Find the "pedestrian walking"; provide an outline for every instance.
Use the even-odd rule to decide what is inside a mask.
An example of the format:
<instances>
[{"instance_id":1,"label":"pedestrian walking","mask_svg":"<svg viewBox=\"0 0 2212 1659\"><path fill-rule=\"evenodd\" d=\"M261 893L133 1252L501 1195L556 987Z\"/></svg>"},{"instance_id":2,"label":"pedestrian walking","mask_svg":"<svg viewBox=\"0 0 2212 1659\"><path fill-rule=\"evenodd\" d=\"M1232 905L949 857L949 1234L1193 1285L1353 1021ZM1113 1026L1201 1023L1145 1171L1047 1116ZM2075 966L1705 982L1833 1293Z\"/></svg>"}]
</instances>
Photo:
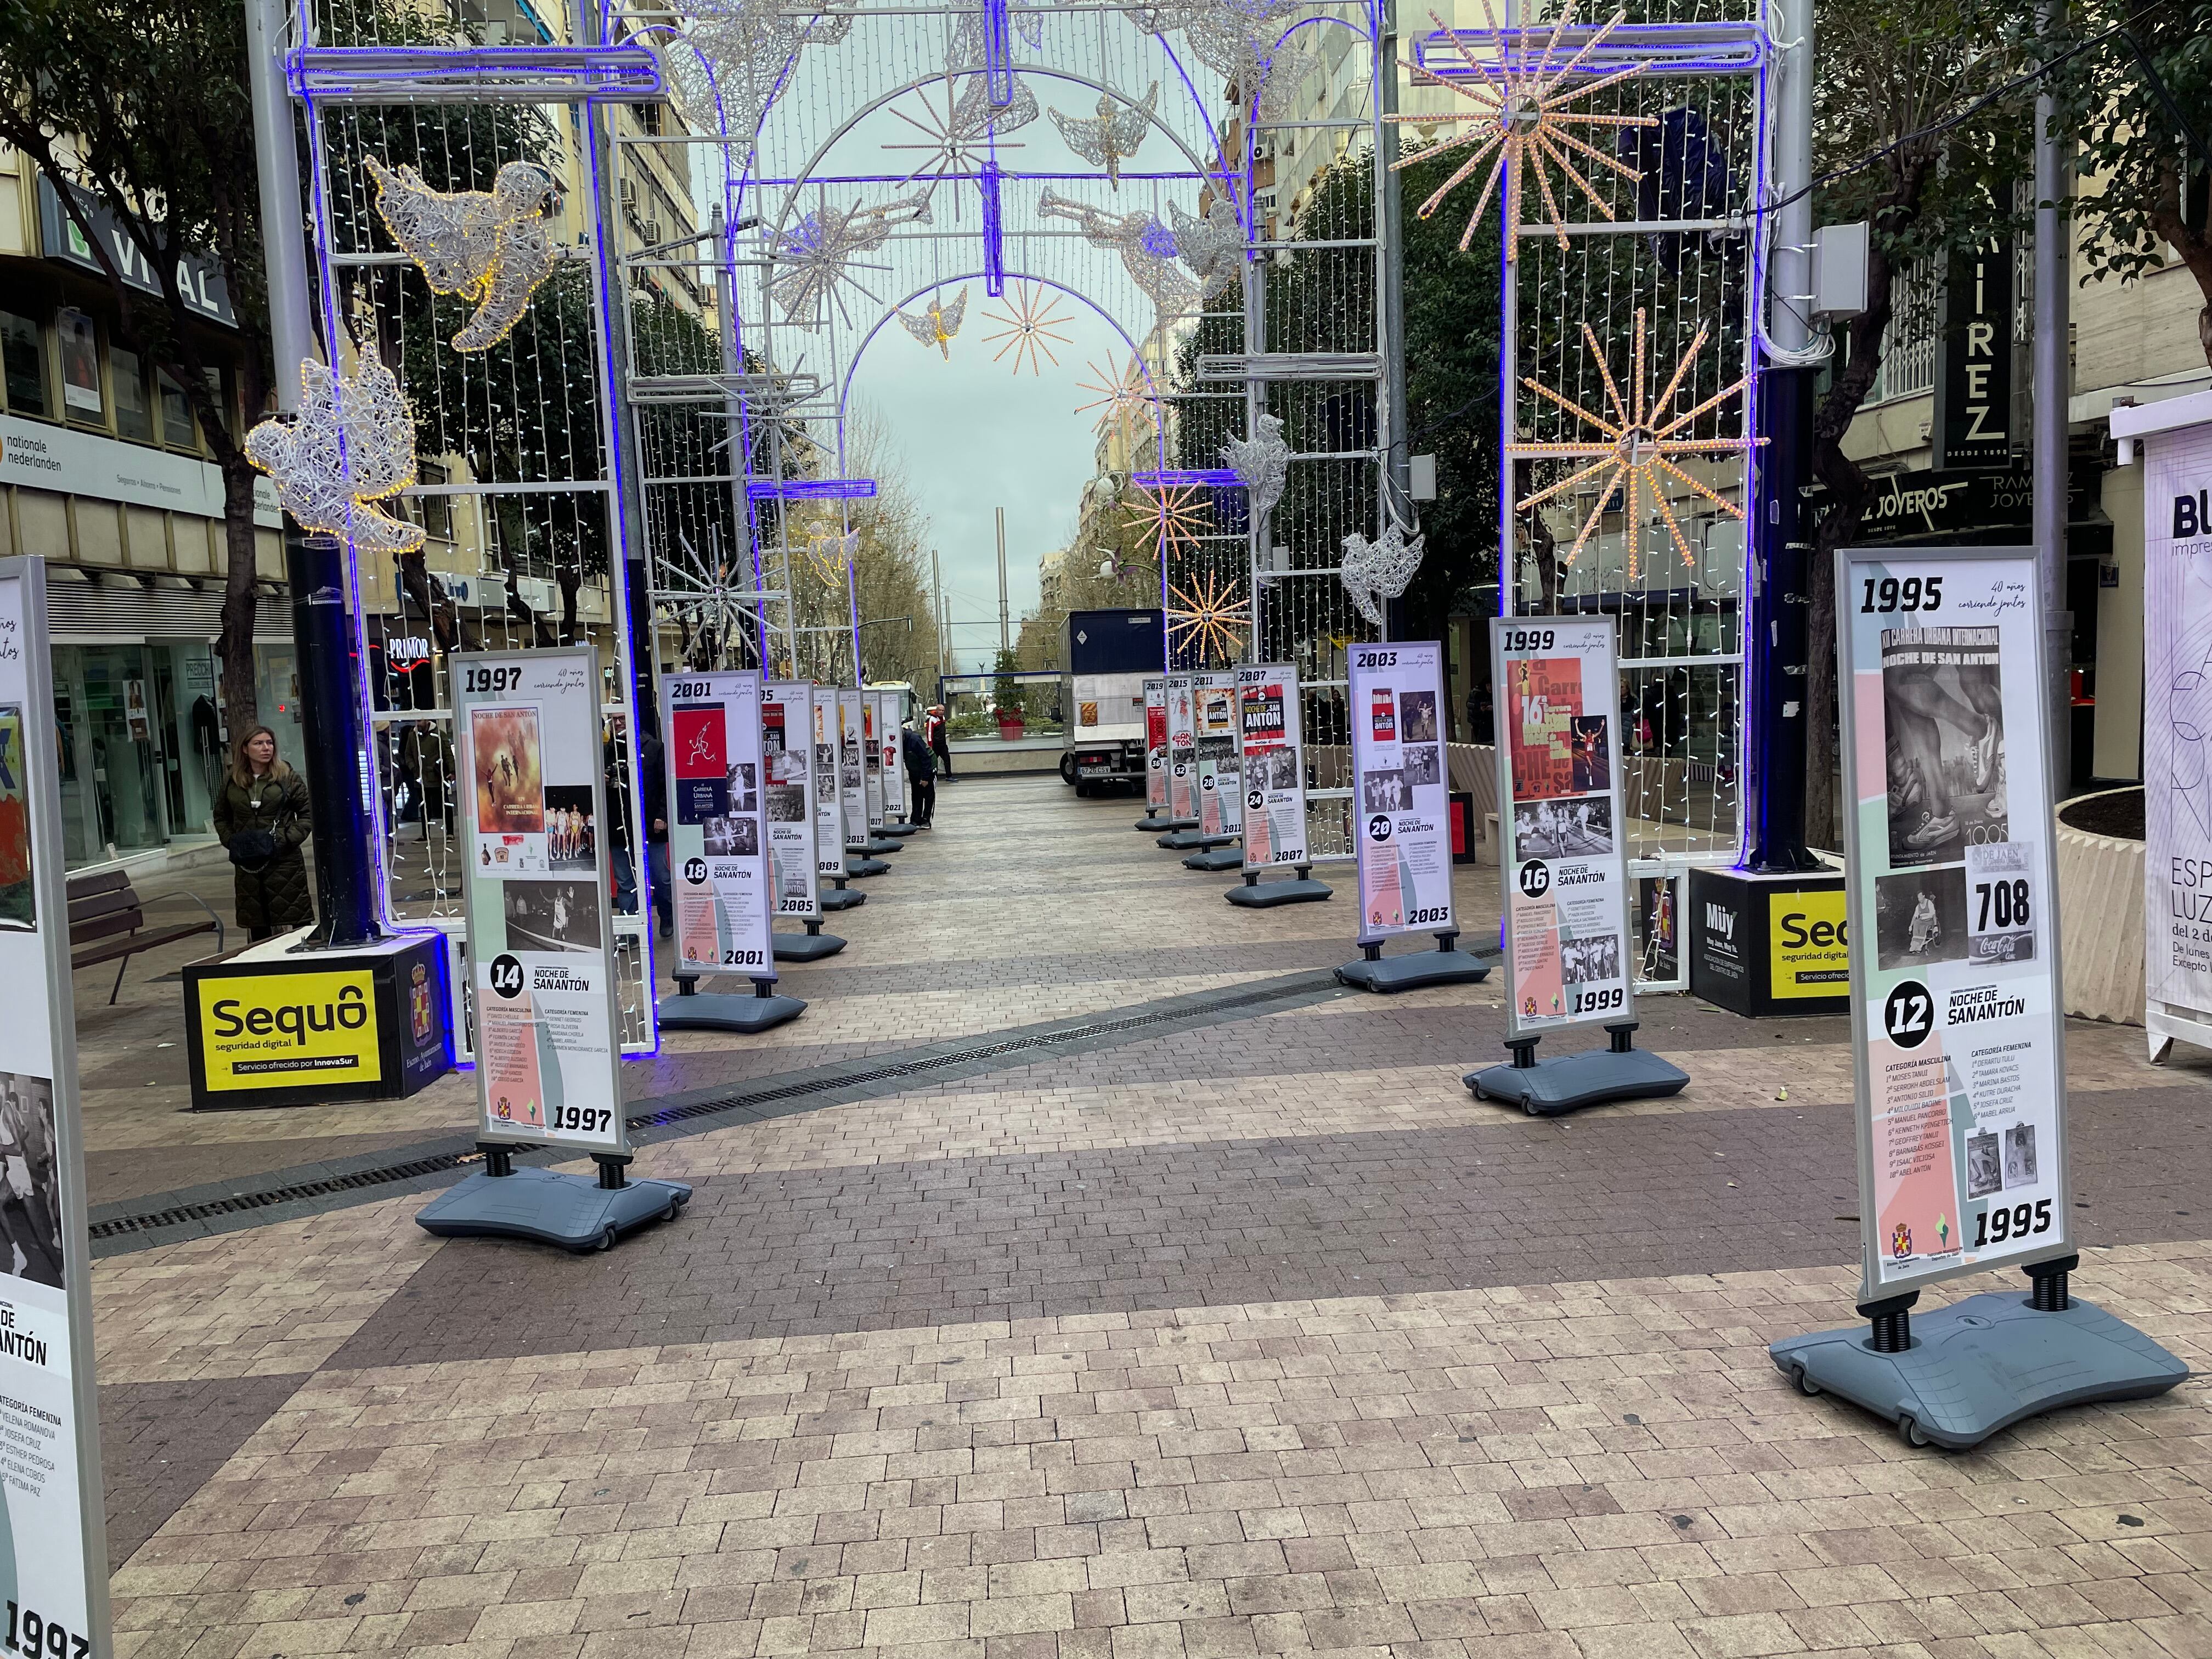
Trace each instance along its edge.
<instances>
[{"instance_id":1,"label":"pedestrian walking","mask_svg":"<svg viewBox=\"0 0 2212 1659\"><path fill-rule=\"evenodd\" d=\"M275 733L268 726L251 726L236 744L214 813L216 830L234 865L236 921L253 942L313 922L313 911L301 847L311 830L310 800L303 778L276 755Z\"/></svg>"},{"instance_id":2,"label":"pedestrian walking","mask_svg":"<svg viewBox=\"0 0 2212 1659\"><path fill-rule=\"evenodd\" d=\"M949 728L944 707L937 704L927 711L925 731L928 747L947 781L954 780L949 746Z\"/></svg>"},{"instance_id":3,"label":"pedestrian walking","mask_svg":"<svg viewBox=\"0 0 2212 1659\"><path fill-rule=\"evenodd\" d=\"M902 730L902 750L911 785L913 805L908 818L919 828L932 828L935 796L935 759L928 744L910 724Z\"/></svg>"}]
</instances>

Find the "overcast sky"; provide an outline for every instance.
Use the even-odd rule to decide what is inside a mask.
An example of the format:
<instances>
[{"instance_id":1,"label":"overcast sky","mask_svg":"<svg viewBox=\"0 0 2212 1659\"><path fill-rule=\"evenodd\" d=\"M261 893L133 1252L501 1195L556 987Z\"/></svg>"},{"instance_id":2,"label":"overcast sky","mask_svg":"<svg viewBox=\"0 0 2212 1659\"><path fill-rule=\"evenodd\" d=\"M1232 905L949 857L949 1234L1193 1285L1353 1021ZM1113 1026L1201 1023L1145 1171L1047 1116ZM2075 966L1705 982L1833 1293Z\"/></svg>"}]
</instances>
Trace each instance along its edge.
<instances>
[{"instance_id":1,"label":"overcast sky","mask_svg":"<svg viewBox=\"0 0 2212 1659\"><path fill-rule=\"evenodd\" d=\"M1074 529L1080 491L1092 476L1093 416L1073 412L1093 397L1079 382L1097 378L1086 366L1127 361L1121 338L1084 302L1063 295L1052 310L1052 326L1071 343L1047 343L1060 361L1012 373L1013 352L993 360L1007 341L986 339L1006 330L991 313L1005 314L1018 285L1010 281L1006 300L989 301L980 281L971 283L966 316L948 361L893 324L878 332L854 374L854 398L873 407L903 457L907 475L930 520L951 612L956 661L964 671L988 666L998 645L994 507L1006 507L1009 606L1017 632L1021 614L1038 603L1038 558L1064 545ZM949 304L961 284L945 290Z\"/></svg>"}]
</instances>

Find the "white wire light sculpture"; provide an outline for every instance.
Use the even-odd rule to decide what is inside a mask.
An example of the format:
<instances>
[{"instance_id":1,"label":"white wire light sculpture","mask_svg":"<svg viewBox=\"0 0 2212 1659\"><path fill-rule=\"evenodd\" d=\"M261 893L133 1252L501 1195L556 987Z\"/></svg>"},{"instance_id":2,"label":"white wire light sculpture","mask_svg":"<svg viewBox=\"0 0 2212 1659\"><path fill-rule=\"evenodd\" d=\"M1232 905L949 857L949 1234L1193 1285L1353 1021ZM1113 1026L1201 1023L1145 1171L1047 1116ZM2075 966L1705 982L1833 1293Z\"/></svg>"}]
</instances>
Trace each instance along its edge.
<instances>
[{"instance_id":1,"label":"white wire light sculpture","mask_svg":"<svg viewBox=\"0 0 2212 1659\"><path fill-rule=\"evenodd\" d=\"M1151 129L1157 111L1159 87L1156 81L1150 85L1143 100L1127 106L1110 94L1101 94L1092 118L1072 118L1055 109L1050 112L1051 118L1071 149L1092 165L1104 167L1110 187L1120 189L1121 161L1133 157Z\"/></svg>"},{"instance_id":2,"label":"white wire light sculpture","mask_svg":"<svg viewBox=\"0 0 2212 1659\"><path fill-rule=\"evenodd\" d=\"M374 355L364 355L351 376L340 378L324 364L307 360L301 364L301 398L296 416L265 419L250 430L245 445L246 457L275 482L281 504L303 527L342 538L361 552L411 553L422 548L426 533L421 526L392 517L374 504L414 484L416 476L415 424L393 374Z\"/></svg>"},{"instance_id":3,"label":"white wire light sculpture","mask_svg":"<svg viewBox=\"0 0 2212 1659\"><path fill-rule=\"evenodd\" d=\"M922 314L917 317L902 311L896 313L900 323L916 341L926 347L935 346L947 362L950 357L949 343L957 336L963 325L969 291L964 286L950 307L943 305L939 297L933 295Z\"/></svg>"},{"instance_id":4,"label":"white wire light sculpture","mask_svg":"<svg viewBox=\"0 0 2212 1659\"><path fill-rule=\"evenodd\" d=\"M1409 538L1401 526L1393 519L1373 541L1356 531L1344 538L1338 580L1361 614L1377 629L1386 627L1384 601L1401 596L1423 561L1425 538L1418 533Z\"/></svg>"},{"instance_id":5,"label":"white wire light sculpture","mask_svg":"<svg viewBox=\"0 0 2212 1659\"><path fill-rule=\"evenodd\" d=\"M412 166L389 170L371 157L366 164L378 187L378 214L399 246L416 264L434 293L465 297L477 304L477 312L450 343L463 353L486 350L509 334L553 268L556 255L542 212L556 187L552 175L536 164L510 161L499 169L490 191L440 192L425 185Z\"/></svg>"},{"instance_id":6,"label":"white wire light sculpture","mask_svg":"<svg viewBox=\"0 0 2212 1659\"><path fill-rule=\"evenodd\" d=\"M1248 491L1250 516L1256 520L1271 512L1281 499L1286 483L1291 451L1284 434L1284 421L1273 414L1261 413L1254 419L1255 437L1249 440L1231 438L1223 443L1223 456Z\"/></svg>"}]
</instances>

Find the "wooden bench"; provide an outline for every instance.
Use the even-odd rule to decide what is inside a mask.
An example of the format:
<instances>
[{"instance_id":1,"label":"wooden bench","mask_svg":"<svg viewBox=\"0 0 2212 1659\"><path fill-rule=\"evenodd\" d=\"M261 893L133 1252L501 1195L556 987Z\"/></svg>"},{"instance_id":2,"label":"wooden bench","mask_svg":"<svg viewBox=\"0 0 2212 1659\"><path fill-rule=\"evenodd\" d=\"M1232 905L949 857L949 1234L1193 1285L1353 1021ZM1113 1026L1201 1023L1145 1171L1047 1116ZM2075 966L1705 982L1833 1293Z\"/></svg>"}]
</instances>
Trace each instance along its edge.
<instances>
[{"instance_id":1,"label":"wooden bench","mask_svg":"<svg viewBox=\"0 0 2212 1659\"><path fill-rule=\"evenodd\" d=\"M217 935L217 955L222 951L226 928L206 902L190 892L155 896L187 898L206 913L204 918L148 927L142 901L126 873L118 871L69 878L67 884L70 935L73 970L119 959L120 965L109 1004L116 1000L131 956L212 930Z\"/></svg>"}]
</instances>

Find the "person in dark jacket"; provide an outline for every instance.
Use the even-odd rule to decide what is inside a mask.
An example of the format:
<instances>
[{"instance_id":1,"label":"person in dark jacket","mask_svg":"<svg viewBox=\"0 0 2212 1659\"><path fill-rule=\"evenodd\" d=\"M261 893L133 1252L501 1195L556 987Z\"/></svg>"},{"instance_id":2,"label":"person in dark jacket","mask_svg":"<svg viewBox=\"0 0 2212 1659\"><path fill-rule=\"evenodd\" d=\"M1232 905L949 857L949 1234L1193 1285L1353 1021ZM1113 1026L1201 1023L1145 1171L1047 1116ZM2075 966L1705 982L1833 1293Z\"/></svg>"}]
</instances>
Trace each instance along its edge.
<instances>
[{"instance_id":1,"label":"person in dark jacket","mask_svg":"<svg viewBox=\"0 0 2212 1659\"><path fill-rule=\"evenodd\" d=\"M310 801L303 778L276 756L275 733L267 725L256 725L236 743L213 813L216 832L234 867L234 895L238 923L253 942L311 923L315 920L301 846L311 831Z\"/></svg>"},{"instance_id":2,"label":"person in dark jacket","mask_svg":"<svg viewBox=\"0 0 2212 1659\"><path fill-rule=\"evenodd\" d=\"M640 735L639 765L646 831L647 877L659 933L665 938L673 933L673 891L671 871L669 829L665 816L668 793L664 748L659 733L647 725Z\"/></svg>"},{"instance_id":3,"label":"person in dark jacket","mask_svg":"<svg viewBox=\"0 0 2212 1659\"><path fill-rule=\"evenodd\" d=\"M935 764L931 748L909 723L902 731L902 752L911 784L913 801L910 821L920 828L932 827L936 789L934 781Z\"/></svg>"},{"instance_id":4,"label":"person in dark jacket","mask_svg":"<svg viewBox=\"0 0 2212 1659\"><path fill-rule=\"evenodd\" d=\"M954 777L949 745L949 729L945 710L942 705L931 707L927 713L926 733L928 746L937 759L945 777L949 782Z\"/></svg>"}]
</instances>

